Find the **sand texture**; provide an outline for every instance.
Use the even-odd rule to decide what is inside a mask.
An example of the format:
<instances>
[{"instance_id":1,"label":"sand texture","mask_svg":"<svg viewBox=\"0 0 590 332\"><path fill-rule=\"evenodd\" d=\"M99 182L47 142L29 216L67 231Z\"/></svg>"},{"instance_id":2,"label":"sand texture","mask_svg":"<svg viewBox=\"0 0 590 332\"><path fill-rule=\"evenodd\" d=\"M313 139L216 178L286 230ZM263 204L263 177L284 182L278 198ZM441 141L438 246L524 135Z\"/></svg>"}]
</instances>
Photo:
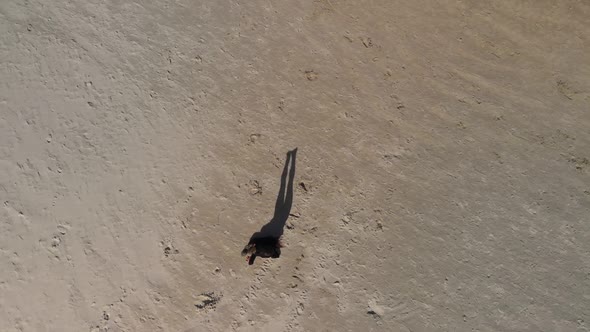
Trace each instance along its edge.
<instances>
[{"instance_id":1,"label":"sand texture","mask_svg":"<svg viewBox=\"0 0 590 332\"><path fill-rule=\"evenodd\" d=\"M244 331L414 331L518 331L577 332L590 330L590 2L585 0L487 1L417 1L371 0L127 1L3 0L0 9L0 332ZM273 241L259 245L259 254L280 255L276 260L258 255L251 266L240 253L254 234L282 234L280 249ZM286 165L287 152L297 148L294 175Z\"/></svg>"}]
</instances>

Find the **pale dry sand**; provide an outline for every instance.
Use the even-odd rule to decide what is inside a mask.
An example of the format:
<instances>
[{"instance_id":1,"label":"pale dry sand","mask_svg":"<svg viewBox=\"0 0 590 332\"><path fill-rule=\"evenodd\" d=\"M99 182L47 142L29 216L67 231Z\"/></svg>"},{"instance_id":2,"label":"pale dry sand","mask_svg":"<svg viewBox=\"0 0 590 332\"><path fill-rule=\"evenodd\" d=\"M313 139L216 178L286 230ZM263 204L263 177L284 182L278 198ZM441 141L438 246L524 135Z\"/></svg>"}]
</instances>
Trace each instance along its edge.
<instances>
[{"instance_id":1,"label":"pale dry sand","mask_svg":"<svg viewBox=\"0 0 590 332\"><path fill-rule=\"evenodd\" d=\"M0 6L0 331L586 331L590 330L590 5L589 1L383 1L310 0L296 1L124 1L4 0ZM250 267L239 254L251 235L271 219L286 151L299 147L294 205L283 239L286 245L279 260L260 259Z\"/></svg>"}]
</instances>

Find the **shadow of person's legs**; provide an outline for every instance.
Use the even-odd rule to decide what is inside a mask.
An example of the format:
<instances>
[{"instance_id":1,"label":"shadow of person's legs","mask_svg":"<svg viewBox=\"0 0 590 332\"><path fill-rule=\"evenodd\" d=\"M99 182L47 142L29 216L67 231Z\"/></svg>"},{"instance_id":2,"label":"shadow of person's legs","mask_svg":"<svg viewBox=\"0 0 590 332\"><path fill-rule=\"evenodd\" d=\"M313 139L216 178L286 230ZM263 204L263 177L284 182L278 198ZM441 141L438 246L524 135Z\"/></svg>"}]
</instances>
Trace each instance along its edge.
<instances>
[{"instance_id":1,"label":"shadow of person's legs","mask_svg":"<svg viewBox=\"0 0 590 332\"><path fill-rule=\"evenodd\" d=\"M273 220L279 219L282 210L285 203L285 189L290 160L291 160L291 153L290 150L287 154L286 159L283 170L281 175L280 186L275 205Z\"/></svg>"},{"instance_id":2,"label":"shadow of person's legs","mask_svg":"<svg viewBox=\"0 0 590 332\"><path fill-rule=\"evenodd\" d=\"M286 192L285 200L282 208L281 209L281 219L283 222L283 228L290 214L293 202L293 190L294 180L296 165L296 157L297 149L291 150L289 177ZM281 233L282 236L282 230Z\"/></svg>"}]
</instances>

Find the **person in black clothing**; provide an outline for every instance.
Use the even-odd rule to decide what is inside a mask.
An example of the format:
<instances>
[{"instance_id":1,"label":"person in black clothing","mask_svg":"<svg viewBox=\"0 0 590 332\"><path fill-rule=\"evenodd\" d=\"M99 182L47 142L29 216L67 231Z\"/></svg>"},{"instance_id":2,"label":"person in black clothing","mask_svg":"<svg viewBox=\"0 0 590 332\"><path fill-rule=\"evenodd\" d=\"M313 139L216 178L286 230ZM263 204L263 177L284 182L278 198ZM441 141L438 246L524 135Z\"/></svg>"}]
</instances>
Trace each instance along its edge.
<instances>
[{"instance_id":1,"label":"person in black clothing","mask_svg":"<svg viewBox=\"0 0 590 332\"><path fill-rule=\"evenodd\" d=\"M282 245L280 240L283 233L283 230L291 210L293 199L293 184L295 173L295 165L297 149L288 152L281 177L281 181L279 193L275 205L275 209L273 218L257 232L252 235L249 242L241 252L242 256L246 256L250 265L252 265L256 257L269 258L278 258L281 253L281 249Z\"/></svg>"},{"instance_id":2,"label":"person in black clothing","mask_svg":"<svg viewBox=\"0 0 590 332\"><path fill-rule=\"evenodd\" d=\"M267 258L278 258L281 253L281 248L282 246L280 240L273 237L266 237L254 239L242 250L241 255L243 256L247 256L247 260L251 266L253 263L256 257Z\"/></svg>"}]
</instances>

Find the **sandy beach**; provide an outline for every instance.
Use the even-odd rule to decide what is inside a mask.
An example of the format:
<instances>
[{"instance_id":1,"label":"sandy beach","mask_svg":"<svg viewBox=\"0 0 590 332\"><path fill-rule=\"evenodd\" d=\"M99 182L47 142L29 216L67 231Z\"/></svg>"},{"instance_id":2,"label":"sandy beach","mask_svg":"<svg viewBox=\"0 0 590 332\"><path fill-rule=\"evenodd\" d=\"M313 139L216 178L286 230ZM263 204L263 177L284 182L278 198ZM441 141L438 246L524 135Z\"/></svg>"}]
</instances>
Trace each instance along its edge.
<instances>
[{"instance_id":1,"label":"sandy beach","mask_svg":"<svg viewBox=\"0 0 590 332\"><path fill-rule=\"evenodd\" d=\"M239 331L413 331L517 331L578 332L590 329L590 1L383 1L312 0L294 1L121 1L10 0L0 2L0 332ZM251 266L240 253L256 233L280 235L282 247L265 244L276 258L264 258L261 250Z\"/></svg>"}]
</instances>

